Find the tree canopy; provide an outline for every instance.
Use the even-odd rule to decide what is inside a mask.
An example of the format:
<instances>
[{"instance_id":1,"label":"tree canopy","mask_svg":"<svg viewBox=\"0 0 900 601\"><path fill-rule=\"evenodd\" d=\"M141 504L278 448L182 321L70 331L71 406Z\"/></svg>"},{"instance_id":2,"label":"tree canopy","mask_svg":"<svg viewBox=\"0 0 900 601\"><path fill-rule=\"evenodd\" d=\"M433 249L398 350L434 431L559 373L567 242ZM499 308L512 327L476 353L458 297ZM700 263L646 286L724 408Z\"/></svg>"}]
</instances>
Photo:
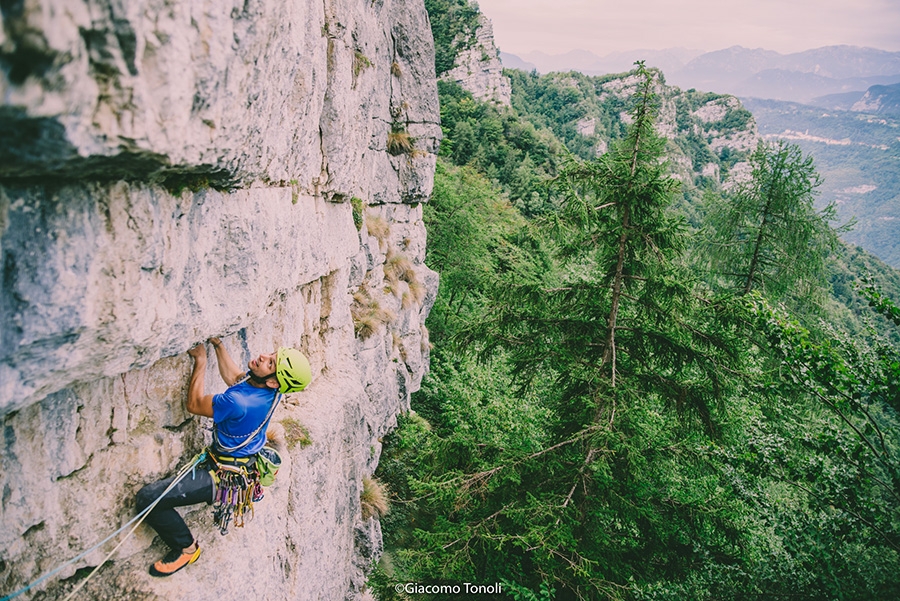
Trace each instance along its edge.
<instances>
[{"instance_id":1,"label":"tree canopy","mask_svg":"<svg viewBox=\"0 0 900 601\"><path fill-rule=\"evenodd\" d=\"M900 352L894 342L900 318L892 297L896 280L877 263L839 245L826 213L812 207L818 177L810 161L789 144L760 145L750 158L751 178L730 190L708 187L705 206L697 206L665 160L685 150L661 137L654 122L660 102L657 74L639 64L630 77L639 84L620 108L630 115L603 155L568 156L548 120L480 103L453 84L440 85L443 123L449 142L441 151L433 200L424 210L430 234L428 263L443 274L439 296L428 322L433 335L432 369L395 432L387 438L378 474L393 490L394 510L382 520L387 558L370 578L381 601L408 598L396 582L503 582L505 598L547 601L553 599L890 599L900 596L900 439ZM714 100L693 92L683 102L700 104Z\"/></svg>"}]
</instances>

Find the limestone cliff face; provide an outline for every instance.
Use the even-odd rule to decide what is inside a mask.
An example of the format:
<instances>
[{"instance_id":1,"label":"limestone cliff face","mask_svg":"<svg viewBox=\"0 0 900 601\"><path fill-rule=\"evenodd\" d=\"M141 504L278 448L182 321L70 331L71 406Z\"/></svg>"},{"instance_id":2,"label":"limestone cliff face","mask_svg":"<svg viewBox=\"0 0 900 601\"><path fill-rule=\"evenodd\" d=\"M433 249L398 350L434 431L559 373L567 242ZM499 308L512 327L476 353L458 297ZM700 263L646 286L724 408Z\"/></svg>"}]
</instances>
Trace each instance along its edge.
<instances>
[{"instance_id":1,"label":"limestone cliff face","mask_svg":"<svg viewBox=\"0 0 900 601\"><path fill-rule=\"evenodd\" d=\"M315 380L305 392L289 396L274 415L274 433L286 426L285 465L247 526L222 537L212 528L209 507L199 506L187 515L204 549L199 563L165 581L149 578L145 567L164 550L144 526L88 584L79 598L126 599L351 599L363 594L366 568L381 546L378 523L361 519L360 481L376 469L382 435L389 431L427 369L429 346L424 321L436 293L438 276L424 266L425 235L420 206L430 194L440 133L430 30L422 0L346 0L220 3L204 1L27 0L3 5L0 39L0 276L0 420L0 594L11 592L99 541L134 515L133 495L142 485L171 473L209 440L208 420L190 416L182 408L191 362L184 351L210 336L220 336L238 363L280 345L297 346L311 358ZM57 599L106 554L97 551L40 587ZM207 371L206 392L223 391L213 356ZM412 151L387 151L390 132L410 139ZM308 429L311 445L294 444L297 423Z\"/></svg>"},{"instance_id":2,"label":"limestone cliff face","mask_svg":"<svg viewBox=\"0 0 900 601\"><path fill-rule=\"evenodd\" d=\"M470 46L458 54L454 63L454 68L441 75L442 79L458 82L462 87L472 93L475 98L507 106L511 105L511 83L502 73L502 64L494 41L491 21L483 14L479 14L477 28Z\"/></svg>"}]
</instances>

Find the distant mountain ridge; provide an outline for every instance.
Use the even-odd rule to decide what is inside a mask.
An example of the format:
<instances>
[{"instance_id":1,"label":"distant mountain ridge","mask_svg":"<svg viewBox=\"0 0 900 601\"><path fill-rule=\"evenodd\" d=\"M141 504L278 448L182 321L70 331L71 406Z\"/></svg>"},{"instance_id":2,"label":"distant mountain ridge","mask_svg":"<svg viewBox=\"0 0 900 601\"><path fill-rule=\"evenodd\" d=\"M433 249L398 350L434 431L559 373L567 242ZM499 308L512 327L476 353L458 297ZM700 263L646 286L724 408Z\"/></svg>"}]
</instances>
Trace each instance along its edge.
<instances>
[{"instance_id":1,"label":"distant mountain ridge","mask_svg":"<svg viewBox=\"0 0 900 601\"><path fill-rule=\"evenodd\" d=\"M852 111L900 116L900 83L886 86L878 85L870 87L862 98L851 107Z\"/></svg>"},{"instance_id":2,"label":"distant mountain ridge","mask_svg":"<svg viewBox=\"0 0 900 601\"><path fill-rule=\"evenodd\" d=\"M790 71L782 69L772 69L762 71L741 82L733 87L733 93L741 97L750 97L783 100L808 104L815 104L813 100L824 95L854 91L862 96L868 88L874 85L892 84L900 81L900 75L883 76L854 77L837 80L814 73Z\"/></svg>"},{"instance_id":3,"label":"distant mountain ridge","mask_svg":"<svg viewBox=\"0 0 900 601\"><path fill-rule=\"evenodd\" d=\"M707 53L681 48L658 50L636 50L616 53L601 57L587 51L579 50L556 56L535 52L518 57L504 53L501 57L510 68L522 68L513 64L516 59L530 62L540 73L575 70L592 76L627 71L635 60L644 59L648 65L661 68L668 82L683 88L806 103L817 97L854 91L865 92L870 86L900 83L900 53L855 46L840 45L824 47L786 55L760 48L752 49L736 46Z\"/></svg>"},{"instance_id":4,"label":"distant mountain ridge","mask_svg":"<svg viewBox=\"0 0 900 601\"><path fill-rule=\"evenodd\" d=\"M873 48L843 45L824 47L786 55L779 59L777 67L787 70L815 73L819 75L840 79L846 78L897 75L900 71L900 52L891 52Z\"/></svg>"},{"instance_id":5,"label":"distant mountain ridge","mask_svg":"<svg viewBox=\"0 0 900 601\"><path fill-rule=\"evenodd\" d=\"M827 95L813 99L810 104L817 106L834 110L846 110L878 115L887 115L900 118L900 84L892 84L890 85L873 85L864 92L857 91L848 93Z\"/></svg>"},{"instance_id":6,"label":"distant mountain ridge","mask_svg":"<svg viewBox=\"0 0 900 601\"><path fill-rule=\"evenodd\" d=\"M636 60L645 60L648 67L656 67L666 73L679 69L696 57L703 54L703 50L682 48L670 48L662 50L641 49L612 53L601 57L589 51L583 50L575 50L559 55L551 55L538 51L526 54L521 57L501 52L501 59L508 68L521 68L514 65L517 60L532 65L542 74L557 71L578 71L586 75L602 75L629 71Z\"/></svg>"},{"instance_id":7,"label":"distant mountain ridge","mask_svg":"<svg viewBox=\"0 0 900 601\"><path fill-rule=\"evenodd\" d=\"M518 69L523 71L530 72L538 69L534 63L528 62L519 57L519 56L499 51L499 56L501 60L503 67L509 69Z\"/></svg>"}]
</instances>

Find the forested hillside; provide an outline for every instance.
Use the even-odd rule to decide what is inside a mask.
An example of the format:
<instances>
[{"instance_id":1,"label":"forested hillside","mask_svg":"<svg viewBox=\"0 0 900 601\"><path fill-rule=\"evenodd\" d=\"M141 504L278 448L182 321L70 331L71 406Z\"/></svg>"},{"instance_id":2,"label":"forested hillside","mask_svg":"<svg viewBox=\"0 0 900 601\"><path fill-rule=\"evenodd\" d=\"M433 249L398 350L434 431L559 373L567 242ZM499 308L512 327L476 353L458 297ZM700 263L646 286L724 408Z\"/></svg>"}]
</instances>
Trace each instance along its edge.
<instances>
[{"instance_id":1,"label":"forested hillside","mask_svg":"<svg viewBox=\"0 0 900 601\"><path fill-rule=\"evenodd\" d=\"M441 290L428 322L433 347L431 372L397 431L387 438L378 474L391 489L393 509L383 520L386 555L372 579L379 599L459 598L452 585L502 583L496 599L892 599L900 597L900 308L900 277L880 261L838 242L832 208L816 207L820 178L803 149L782 142L741 147L753 120L733 97L667 89L658 72L638 65L632 73L609 77L511 72L512 108L480 102L454 83L441 82L442 142L432 201L424 209L429 235L428 265L441 274ZM468 4L446 0L428 3L436 40L456 40L445 28ZM440 585L425 595L408 593L398 582Z\"/></svg>"}]
</instances>

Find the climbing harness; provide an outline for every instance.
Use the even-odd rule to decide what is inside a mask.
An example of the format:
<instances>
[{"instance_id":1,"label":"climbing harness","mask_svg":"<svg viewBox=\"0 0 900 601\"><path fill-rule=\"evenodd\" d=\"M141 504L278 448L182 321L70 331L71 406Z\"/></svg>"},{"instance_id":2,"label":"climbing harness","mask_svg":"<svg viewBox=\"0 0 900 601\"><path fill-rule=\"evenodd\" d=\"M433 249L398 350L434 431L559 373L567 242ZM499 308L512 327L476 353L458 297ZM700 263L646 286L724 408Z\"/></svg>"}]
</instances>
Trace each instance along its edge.
<instances>
[{"instance_id":1,"label":"climbing harness","mask_svg":"<svg viewBox=\"0 0 900 601\"><path fill-rule=\"evenodd\" d=\"M19 590L1 598L0 601L8 601L30 590L42 582L61 571L61 570L85 557L115 537L133 524L135 524L127 534L113 549L93 570L89 575L85 578L65 597L64 601L69 601L99 570L117 551L136 530L161 499L173 489L202 461L203 457L201 454L196 456L180 470L173 481L154 501L123 526L95 545Z\"/></svg>"},{"instance_id":2,"label":"climbing harness","mask_svg":"<svg viewBox=\"0 0 900 601\"><path fill-rule=\"evenodd\" d=\"M218 436L217 426L213 426L213 446L205 451L210 471L216 486L213 507L214 522L222 535L226 535L231 522L236 527L244 527L245 517L249 512L249 520L254 516L253 503L260 501L264 497L263 486L271 484L274 480L274 473L269 466L264 466L263 474L266 484L261 483L258 454L237 458L230 455L251 443L267 426L282 396L279 392L275 390L275 396L266 416L259 426L236 446L228 447L222 444ZM264 446L263 451L273 452L280 466L280 457L275 450ZM213 447L220 452L213 451Z\"/></svg>"},{"instance_id":3,"label":"climbing harness","mask_svg":"<svg viewBox=\"0 0 900 601\"><path fill-rule=\"evenodd\" d=\"M237 457L223 456L208 449L207 454L211 474L215 483L215 491L213 507L214 522L222 535L226 535L232 520L235 527L243 527L245 523L245 516L248 512L251 520L254 513L253 503L261 500L263 496L256 465L256 456Z\"/></svg>"},{"instance_id":4,"label":"climbing harness","mask_svg":"<svg viewBox=\"0 0 900 601\"><path fill-rule=\"evenodd\" d=\"M264 447L258 454L245 457L233 457L220 455L207 448L206 455L211 474L216 485L214 497L213 510L214 523L219 528L222 535L227 534L229 525L233 520L234 527L243 527L245 523L245 515L249 512L250 520L254 515L253 504L263 499L264 495L263 488L272 484L282 461L279 453L271 447Z\"/></svg>"}]
</instances>

